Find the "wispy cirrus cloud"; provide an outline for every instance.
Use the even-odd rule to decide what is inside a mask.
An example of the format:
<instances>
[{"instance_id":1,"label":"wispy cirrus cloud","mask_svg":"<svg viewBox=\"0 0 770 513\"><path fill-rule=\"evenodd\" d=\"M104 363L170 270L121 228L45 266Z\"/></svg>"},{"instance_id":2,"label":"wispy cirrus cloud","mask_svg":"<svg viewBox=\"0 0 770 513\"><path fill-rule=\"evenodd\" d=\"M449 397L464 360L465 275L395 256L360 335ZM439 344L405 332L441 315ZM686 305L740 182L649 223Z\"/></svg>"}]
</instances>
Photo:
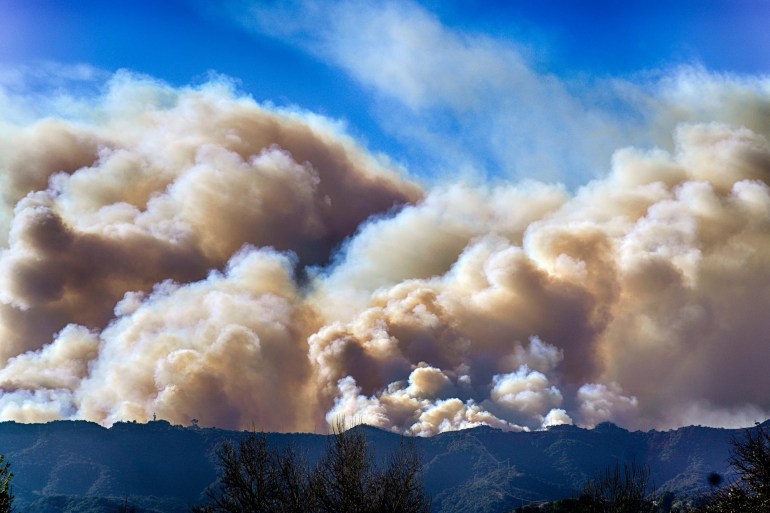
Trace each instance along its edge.
<instances>
[{"instance_id":1,"label":"wispy cirrus cloud","mask_svg":"<svg viewBox=\"0 0 770 513\"><path fill-rule=\"evenodd\" d=\"M421 5L408 1L384 2L318 2L307 0L276 5L244 1L230 2L233 19L249 29L296 45L348 74L373 95L373 112L384 129L400 141L411 163L426 175L461 174L560 181L574 186L606 173L614 149L629 145L670 147L669 135L679 122L719 121L741 126L753 117L752 130L768 123L761 114L747 117L743 109L760 97L768 98L768 79L711 74L696 65L658 70L640 70L639 75L624 77L561 76L540 66L526 47L509 40L449 27ZM710 101L700 102L702 87L710 89Z\"/></svg>"}]
</instances>

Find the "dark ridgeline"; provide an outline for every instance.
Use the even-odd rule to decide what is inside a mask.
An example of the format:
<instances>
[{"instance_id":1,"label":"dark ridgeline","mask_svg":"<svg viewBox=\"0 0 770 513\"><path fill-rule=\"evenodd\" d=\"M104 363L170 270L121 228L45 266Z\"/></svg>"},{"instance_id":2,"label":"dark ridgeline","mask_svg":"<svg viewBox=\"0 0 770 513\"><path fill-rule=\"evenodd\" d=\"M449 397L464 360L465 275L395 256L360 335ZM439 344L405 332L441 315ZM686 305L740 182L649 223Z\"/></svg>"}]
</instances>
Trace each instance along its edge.
<instances>
[{"instance_id":1,"label":"dark ridgeline","mask_svg":"<svg viewBox=\"0 0 770 513\"><path fill-rule=\"evenodd\" d=\"M542 432L510 433L484 427L414 439L414 448L422 457L425 487L434 513L498 513L513 510L527 504L579 496L586 482L608 466L634 463L650 468L650 478L659 494L672 493L679 497L710 492L709 475L718 474L725 483L733 483L739 477L730 464L731 440L747 431L696 427L688 427L666 432L630 432L607 423L590 430L561 425ZM58 421L45 424L0 423L0 451L12 465L15 505L17 512L120 511L127 503L136 512L180 513L205 502L207 489L217 481L217 449L226 439L237 445L251 434L208 428L172 426L168 422L116 423L110 430L89 422ZM329 438L323 435L267 433L267 445L279 451L291 446L313 466L325 453ZM374 450L377 464L384 468L390 455L398 453L401 436L368 426L358 426L351 431L364 437Z\"/></svg>"}]
</instances>

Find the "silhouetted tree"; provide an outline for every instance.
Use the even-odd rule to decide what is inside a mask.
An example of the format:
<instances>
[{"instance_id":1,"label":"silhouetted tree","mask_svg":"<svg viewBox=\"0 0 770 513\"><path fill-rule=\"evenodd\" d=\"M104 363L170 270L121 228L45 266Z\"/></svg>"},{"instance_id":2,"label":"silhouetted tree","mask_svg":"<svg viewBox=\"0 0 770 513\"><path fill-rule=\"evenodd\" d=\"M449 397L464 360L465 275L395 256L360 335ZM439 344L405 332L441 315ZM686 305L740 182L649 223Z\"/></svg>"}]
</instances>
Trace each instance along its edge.
<instances>
[{"instance_id":1,"label":"silhouetted tree","mask_svg":"<svg viewBox=\"0 0 770 513\"><path fill-rule=\"evenodd\" d=\"M653 511L654 503L649 497L650 475L649 466L640 466L635 463L623 464L622 469L618 462L613 466L609 466L586 483L583 493L580 498L581 511L585 513L647 513Z\"/></svg>"},{"instance_id":2,"label":"silhouetted tree","mask_svg":"<svg viewBox=\"0 0 770 513\"><path fill-rule=\"evenodd\" d=\"M380 482L382 487L381 493L380 511L396 513L426 513L430 511L430 500L427 496L423 486L422 471L423 467L421 458L415 449L413 440L407 441L402 437L398 450L390 456L389 463L382 474Z\"/></svg>"},{"instance_id":3,"label":"silhouetted tree","mask_svg":"<svg viewBox=\"0 0 770 513\"><path fill-rule=\"evenodd\" d=\"M253 433L237 445L225 441L216 452L220 475L217 485L208 491L210 504L192 509L197 513L269 512L280 513L430 513L430 503L422 485L422 462L411 441L402 440L399 449L390 456L383 470L378 470L374 456L362 431L358 430L345 430L341 421L333 427L333 436L328 439L325 453L311 470L306 458L291 446L280 452L268 447L266 435Z\"/></svg>"},{"instance_id":4,"label":"silhouetted tree","mask_svg":"<svg viewBox=\"0 0 770 513\"><path fill-rule=\"evenodd\" d=\"M312 491L317 500L320 511L327 513L335 513L346 511L365 513L376 511L379 503L378 480L373 455L362 432L357 430L345 430L341 420L333 426L333 435L327 443L326 453L321 459L313 475Z\"/></svg>"},{"instance_id":5,"label":"silhouetted tree","mask_svg":"<svg viewBox=\"0 0 770 513\"><path fill-rule=\"evenodd\" d=\"M136 508L132 505L129 504L128 497L126 496L125 495L123 503L119 509L119 513L134 513L136 512Z\"/></svg>"},{"instance_id":6,"label":"silhouetted tree","mask_svg":"<svg viewBox=\"0 0 770 513\"><path fill-rule=\"evenodd\" d=\"M732 444L730 462L737 471L740 477L740 481L751 495L758 499L760 505L770 507L770 431L758 424L754 429L747 430L743 439L734 440Z\"/></svg>"},{"instance_id":7,"label":"silhouetted tree","mask_svg":"<svg viewBox=\"0 0 770 513\"><path fill-rule=\"evenodd\" d=\"M411 440L401 439L399 449L389 456L382 471L375 464L375 454L369 447L363 432L359 430L345 430L341 420L332 427L334 435L327 444L326 453L316 468L313 480L313 491L320 511L324 513L352 512L369 513L429 513L430 501L425 492L422 479L422 461Z\"/></svg>"},{"instance_id":8,"label":"silhouetted tree","mask_svg":"<svg viewBox=\"0 0 770 513\"><path fill-rule=\"evenodd\" d=\"M264 434L252 433L237 445L229 441L223 442L217 450L217 461L220 471L218 486L208 490L210 504L201 508L193 508L195 512L230 513L250 512L259 513L271 513L289 511L300 513L309 509L292 510L284 508L285 504L284 495L288 495L302 485L289 480L307 480L306 467L300 467L298 459L291 453L280 453L268 447L267 439Z\"/></svg>"},{"instance_id":9,"label":"silhouetted tree","mask_svg":"<svg viewBox=\"0 0 770 513\"><path fill-rule=\"evenodd\" d=\"M714 492L702 510L709 513L758 512L770 512L770 430L758 424L755 428L747 430L742 438L736 438L731 443L730 464L736 469L738 476L738 482Z\"/></svg>"},{"instance_id":10,"label":"silhouetted tree","mask_svg":"<svg viewBox=\"0 0 770 513\"><path fill-rule=\"evenodd\" d=\"M14 475L10 470L10 463L6 461L3 455L0 455L0 513L8 513L12 511L14 498L11 486L11 481Z\"/></svg>"},{"instance_id":11,"label":"silhouetted tree","mask_svg":"<svg viewBox=\"0 0 770 513\"><path fill-rule=\"evenodd\" d=\"M274 452L278 476L277 501L277 513L308 513L316 511L316 498L312 495L311 484L311 476L306 457L293 446L288 446L282 453Z\"/></svg>"}]
</instances>

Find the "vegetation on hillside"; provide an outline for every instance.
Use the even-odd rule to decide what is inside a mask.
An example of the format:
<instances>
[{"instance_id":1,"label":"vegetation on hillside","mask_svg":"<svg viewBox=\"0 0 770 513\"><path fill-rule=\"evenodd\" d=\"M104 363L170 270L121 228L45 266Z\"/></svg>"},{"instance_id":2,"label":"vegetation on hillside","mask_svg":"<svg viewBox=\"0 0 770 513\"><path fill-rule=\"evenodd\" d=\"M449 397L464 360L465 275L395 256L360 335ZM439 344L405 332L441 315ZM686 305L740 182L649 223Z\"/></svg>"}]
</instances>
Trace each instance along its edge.
<instances>
[{"instance_id":1,"label":"vegetation on hillside","mask_svg":"<svg viewBox=\"0 0 770 513\"><path fill-rule=\"evenodd\" d=\"M739 476L737 482L715 490L711 494L691 500L689 505L676 504L671 493L664 493L657 497L649 493L650 477L649 468L629 465L609 467L588 482L581 496L576 498L516 508L515 513L766 513L770 512L770 430L758 424L754 429L747 430L742 438L735 438L731 444L730 463ZM721 476L712 474L708 480L716 487L721 483Z\"/></svg>"},{"instance_id":2,"label":"vegetation on hillside","mask_svg":"<svg viewBox=\"0 0 770 513\"><path fill-rule=\"evenodd\" d=\"M12 492L11 483L14 474L10 470L10 463L6 461L3 455L0 455L0 513L10 513L13 509L13 505L14 497Z\"/></svg>"},{"instance_id":3,"label":"vegetation on hillside","mask_svg":"<svg viewBox=\"0 0 770 513\"><path fill-rule=\"evenodd\" d=\"M730 461L738 476L737 482L714 492L703 507L696 511L706 513L717 513L770 512L770 430L758 424L754 429L747 430L743 438L733 440Z\"/></svg>"},{"instance_id":4,"label":"vegetation on hillside","mask_svg":"<svg viewBox=\"0 0 770 513\"><path fill-rule=\"evenodd\" d=\"M655 494L651 491L650 470L648 466L642 466L635 463L621 465L617 464L608 466L586 482L582 494L577 498L518 508L515 513L654 513L658 512L658 503L655 499Z\"/></svg>"}]
</instances>

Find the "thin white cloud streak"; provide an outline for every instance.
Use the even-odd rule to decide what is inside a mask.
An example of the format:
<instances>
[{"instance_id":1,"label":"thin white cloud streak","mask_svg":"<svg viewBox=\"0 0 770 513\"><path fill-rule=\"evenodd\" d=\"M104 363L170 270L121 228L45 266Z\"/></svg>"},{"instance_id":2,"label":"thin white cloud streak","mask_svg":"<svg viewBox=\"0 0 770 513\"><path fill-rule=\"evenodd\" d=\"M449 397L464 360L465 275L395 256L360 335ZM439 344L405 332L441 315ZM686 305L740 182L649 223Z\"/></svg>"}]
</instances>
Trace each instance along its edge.
<instances>
[{"instance_id":1,"label":"thin white cloud streak","mask_svg":"<svg viewBox=\"0 0 770 513\"><path fill-rule=\"evenodd\" d=\"M435 173L435 167L454 173L462 169L472 176L487 173L519 178L527 177L550 181L565 180L564 169L570 168L583 177L594 175L593 164L607 161L606 138L615 139L609 146L617 147L623 138L608 125L604 112L589 109L569 93L565 84L554 77L535 72L515 45L481 35L465 34L449 29L421 7L409 2L344 2L322 3L307 1L284 4L279 7L241 2L231 4L238 19L247 26L297 44L346 71L379 99L376 114L386 130L394 134L416 159L423 159L430 173ZM553 136L568 137L587 131L597 134L597 140L582 138L582 148L558 147ZM593 152L598 152L595 159L586 158Z\"/></svg>"},{"instance_id":2,"label":"thin white cloud streak","mask_svg":"<svg viewBox=\"0 0 770 513\"><path fill-rule=\"evenodd\" d=\"M111 73L87 64L67 65L50 61L44 61L28 65L15 65L11 66L0 63L0 110L3 114L0 124L27 124L46 116L58 116L73 119L83 117L89 110L76 99L98 93L105 82L110 79Z\"/></svg>"},{"instance_id":3,"label":"thin white cloud streak","mask_svg":"<svg viewBox=\"0 0 770 513\"><path fill-rule=\"evenodd\" d=\"M319 2L308 0L273 5L240 0L229 4L232 17L250 29L295 44L346 72L377 98L373 111L386 131L394 135L426 175L500 176L513 179L532 178L548 182L559 181L573 188L608 172L607 165L614 149L629 145L670 147L669 135L679 122L722 122L741 125L763 133L769 125L767 106L762 107L770 97L770 80L712 75L696 66L642 73L632 78L565 78L541 69L515 42L447 27L424 7L410 1L380 2ZM709 100L701 101L705 89Z\"/></svg>"}]
</instances>

